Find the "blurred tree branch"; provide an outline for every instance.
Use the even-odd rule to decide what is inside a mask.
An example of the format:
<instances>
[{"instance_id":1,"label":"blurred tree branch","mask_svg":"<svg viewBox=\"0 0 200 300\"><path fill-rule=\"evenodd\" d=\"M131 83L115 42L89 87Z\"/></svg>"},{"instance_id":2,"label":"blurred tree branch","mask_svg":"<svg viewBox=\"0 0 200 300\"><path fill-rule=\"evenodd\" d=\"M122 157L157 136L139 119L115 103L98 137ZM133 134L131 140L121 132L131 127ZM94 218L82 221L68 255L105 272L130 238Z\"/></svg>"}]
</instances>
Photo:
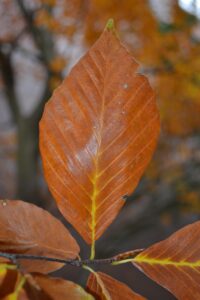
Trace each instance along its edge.
<instances>
[{"instance_id":1,"label":"blurred tree branch","mask_svg":"<svg viewBox=\"0 0 200 300\"><path fill-rule=\"evenodd\" d=\"M11 60L11 52L5 53L4 52L2 48L2 45L0 45L0 67L1 69L4 86L5 91L12 114L12 116L13 120L17 123L20 116L20 112L15 91L15 79L14 72Z\"/></svg>"},{"instance_id":2,"label":"blurred tree branch","mask_svg":"<svg viewBox=\"0 0 200 300\"><path fill-rule=\"evenodd\" d=\"M34 21L34 17L37 10L28 9L23 0L15 0L20 10L20 13L24 21L24 27L14 39L8 42L1 42L0 47L0 67L2 75L4 89L7 100L12 114L12 118L17 128L18 149L17 152L17 172L18 186L17 197L30 201L34 200L39 202L39 196L37 184L38 170L37 163L39 155L38 146L38 124L43 111L44 105L51 95L51 81L52 76L61 79L61 72L53 72L51 69L51 62L56 55L54 49L53 34L46 28L38 27ZM44 82L43 91L40 96L37 106L29 116L24 116L20 110L17 92L16 91L16 73L14 69L12 58L15 49L19 50L33 60L39 61L44 67L46 74L46 79ZM36 53L30 53L25 48L25 53L19 42L20 39L24 33L29 35L34 42L37 50Z\"/></svg>"}]
</instances>

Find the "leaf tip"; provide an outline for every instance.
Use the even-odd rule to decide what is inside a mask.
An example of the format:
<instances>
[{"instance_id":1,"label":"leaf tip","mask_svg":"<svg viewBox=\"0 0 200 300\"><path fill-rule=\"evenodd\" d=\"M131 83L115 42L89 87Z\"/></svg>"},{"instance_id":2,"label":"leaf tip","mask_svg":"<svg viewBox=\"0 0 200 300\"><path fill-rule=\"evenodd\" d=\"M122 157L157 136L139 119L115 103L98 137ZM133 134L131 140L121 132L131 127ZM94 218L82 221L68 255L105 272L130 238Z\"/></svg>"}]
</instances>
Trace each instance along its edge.
<instances>
[{"instance_id":1,"label":"leaf tip","mask_svg":"<svg viewBox=\"0 0 200 300\"><path fill-rule=\"evenodd\" d=\"M112 18L108 20L106 26L105 25L105 30L115 32L115 26L114 21Z\"/></svg>"}]
</instances>

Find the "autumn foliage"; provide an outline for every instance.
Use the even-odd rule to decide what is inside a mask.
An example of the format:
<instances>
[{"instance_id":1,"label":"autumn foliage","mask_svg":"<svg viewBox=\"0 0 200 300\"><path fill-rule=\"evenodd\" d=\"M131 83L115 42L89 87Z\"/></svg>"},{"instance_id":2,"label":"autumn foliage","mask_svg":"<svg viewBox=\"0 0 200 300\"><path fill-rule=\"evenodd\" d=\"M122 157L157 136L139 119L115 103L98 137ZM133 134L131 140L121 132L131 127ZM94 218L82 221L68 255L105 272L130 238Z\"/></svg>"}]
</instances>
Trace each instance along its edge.
<instances>
[{"instance_id":1,"label":"autumn foliage","mask_svg":"<svg viewBox=\"0 0 200 300\"><path fill-rule=\"evenodd\" d=\"M90 266L102 263L114 265L130 263L139 269L156 282L166 288L179 299L200 299L200 271L200 248L199 221L174 233L171 237L144 250L133 250L105 259L95 259L95 243L116 217L124 204L126 199L135 189L153 154L159 134L159 116L153 91L146 77L137 73L138 64L120 42L115 31L112 20L110 20L100 38L72 70L69 75L55 91L52 97L46 105L40 125L40 148L45 176L50 190L62 214L75 228L91 248L90 259L80 259L79 254L79 245L60 221L44 210L34 205L22 201L2 200L0 212L0 255L2 262L0 266L0 299L100 299L105 300L116 299L146 299L133 291L123 283L101 272L94 271ZM81 267L90 272L85 290L73 282L51 277L47 274L61 267L65 264L70 264L77 267Z\"/></svg>"}]
</instances>

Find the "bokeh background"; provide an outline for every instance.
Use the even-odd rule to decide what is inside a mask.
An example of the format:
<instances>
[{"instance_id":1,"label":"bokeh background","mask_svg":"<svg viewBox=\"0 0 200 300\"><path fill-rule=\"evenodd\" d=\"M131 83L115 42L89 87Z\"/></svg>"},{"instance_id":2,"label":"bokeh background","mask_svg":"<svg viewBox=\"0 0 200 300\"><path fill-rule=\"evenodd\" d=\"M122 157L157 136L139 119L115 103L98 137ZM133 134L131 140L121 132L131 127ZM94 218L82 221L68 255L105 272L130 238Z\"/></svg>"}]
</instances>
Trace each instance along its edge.
<instances>
[{"instance_id":1,"label":"bokeh background","mask_svg":"<svg viewBox=\"0 0 200 300\"><path fill-rule=\"evenodd\" d=\"M147 75L157 94L158 105L161 117L162 128L158 146L153 159L138 187L116 220L97 243L97 257L104 257L128 250L147 246L166 237L179 228L199 219L200 211L200 15L200 0L128 0L124 1L116 0L0 0L0 177L0 199L20 199L32 202L47 209L66 223L59 212L49 193L43 177L38 145L38 123L41 117L45 103L70 69L96 40L110 17L114 18L120 37L129 50L141 63L140 72ZM150 299L174 299L172 295L141 274L131 266L124 265L116 267L105 267L101 269L125 282L135 290ZM86 279L86 273L66 267L57 274L77 281L83 284ZM72 230L82 246L82 257L88 257L89 248L72 228Z\"/></svg>"}]
</instances>

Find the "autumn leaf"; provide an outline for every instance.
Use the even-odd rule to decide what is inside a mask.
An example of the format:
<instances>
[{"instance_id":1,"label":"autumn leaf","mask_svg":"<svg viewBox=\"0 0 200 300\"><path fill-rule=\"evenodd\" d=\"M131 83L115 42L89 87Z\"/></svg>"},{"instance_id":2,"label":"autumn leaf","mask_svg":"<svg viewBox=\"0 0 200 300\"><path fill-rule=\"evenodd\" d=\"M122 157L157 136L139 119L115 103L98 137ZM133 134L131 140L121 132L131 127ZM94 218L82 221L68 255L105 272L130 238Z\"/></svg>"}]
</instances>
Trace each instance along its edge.
<instances>
[{"instance_id":1,"label":"autumn leaf","mask_svg":"<svg viewBox=\"0 0 200 300\"><path fill-rule=\"evenodd\" d=\"M60 221L55 218L48 212L32 204L17 200L6 200L0 207L0 221L1 225L0 236L0 251L5 252L48 256L65 259L70 258L76 258L79 252L79 246L69 232ZM46 273L60 268L63 264L44 261L24 260L19 260L20 264L29 272L37 272Z\"/></svg>"},{"instance_id":2,"label":"autumn leaf","mask_svg":"<svg viewBox=\"0 0 200 300\"><path fill-rule=\"evenodd\" d=\"M5 264L0 264L0 299L3 299L14 291L17 280L17 277L18 273L16 270L16 266Z\"/></svg>"},{"instance_id":3,"label":"autumn leaf","mask_svg":"<svg viewBox=\"0 0 200 300\"><path fill-rule=\"evenodd\" d=\"M159 130L159 118L153 91L145 77L137 73L138 64L119 41L111 21L100 38L83 58L76 65L58 89L56 89L51 99L47 104L40 125L40 146L45 176L49 187L63 215L77 230L88 243L93 245L115 218L125 202L122 196L132 194L154 151ZM93 251L91 257L95 256Z\"/></svg>"},{"instance_id":4,"label":"autumn leaf","mask_svg":"<svg viewBox=\"0 0 200 300\"><path fill-rule=\"evenodd\" d=\"M121 282L104 273L100 272L93 272L95 273L91 273L88 279L87 286L87 290L96 297L95 298L95 299L104 300L122 300L120 299L127 300L145 300L145 298L137 294L131 290L128 286Z\"/></svg>"},{"instance_id":5,"label":"autumn leaf","mask_svg":"<svg viewBox=\"0 0 200 300\"><path fill-rule=\"evenodd\" d=\"M45 275L39 274L22 274L15 270L6 270L7 274L6 280L2 286L0 292L0 299L9 300L54 300L52 299L61 300L94 300L93 296L88 293L80 286L72 282L57 278L51 278ZM1 267L0 265L0 280L1 278ZM14 277L10 275L16 275Z\"/></svg>"},{"instance_id":6,"label":"autumn leaf","mask_svg":"<svg viewBox=\"0 0 200 300\"><path fill-rule=\"evenodd\" d=\"M94 300L93 296L89 294L80 286L70 281L65 280L57 278L50 278L46 276L39 274L32 274L34 275L28 277L24 286L24 290L26 295L26 299L50 300L52 299L61 300L65 299L66 300Z\"/></svg>"},{"instance_id":7,"label":"autumn leaf","mask_svg":"<svg viewBox=\"0 0 200 300\"><path fill-rule=\"evenodd\" d=\"M178 299L185 300L193 300L200 299L200 287L199 289L200 277L200 221L187 226L176 232L167 239L156 244L148 248L133 259L133 264L151 278L174 294Z\"/></svg>"}]
</instances>

